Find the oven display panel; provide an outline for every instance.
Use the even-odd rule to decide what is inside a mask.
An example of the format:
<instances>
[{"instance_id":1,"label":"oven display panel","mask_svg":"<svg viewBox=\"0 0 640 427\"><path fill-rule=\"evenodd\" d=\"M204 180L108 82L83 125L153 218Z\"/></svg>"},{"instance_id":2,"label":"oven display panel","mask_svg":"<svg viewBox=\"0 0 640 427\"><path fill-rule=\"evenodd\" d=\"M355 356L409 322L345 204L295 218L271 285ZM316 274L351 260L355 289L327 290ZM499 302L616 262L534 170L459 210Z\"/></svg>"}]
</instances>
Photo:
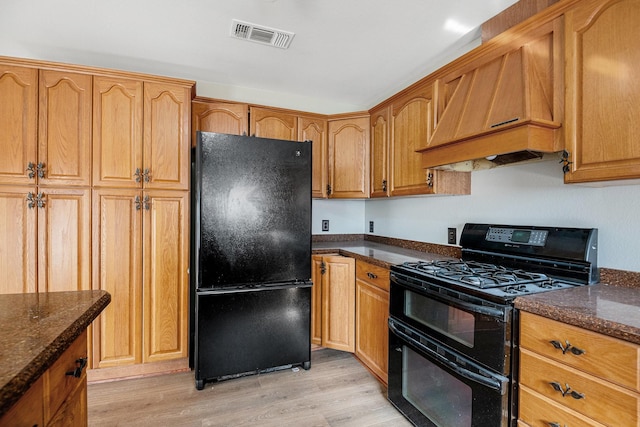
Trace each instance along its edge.
<instances>
[{"instance_id":1,"label":"oven display panel","mask_svg":"<svg viewBox=\"0 0 640 427\"><path fill-rule=\"evenodd\" d=\"M514 243L535 246L545 246L548 234L548 230L517 229L498 227L490 227L485 238L488 241L504 243Z\"/></svg>"}]
</instances>

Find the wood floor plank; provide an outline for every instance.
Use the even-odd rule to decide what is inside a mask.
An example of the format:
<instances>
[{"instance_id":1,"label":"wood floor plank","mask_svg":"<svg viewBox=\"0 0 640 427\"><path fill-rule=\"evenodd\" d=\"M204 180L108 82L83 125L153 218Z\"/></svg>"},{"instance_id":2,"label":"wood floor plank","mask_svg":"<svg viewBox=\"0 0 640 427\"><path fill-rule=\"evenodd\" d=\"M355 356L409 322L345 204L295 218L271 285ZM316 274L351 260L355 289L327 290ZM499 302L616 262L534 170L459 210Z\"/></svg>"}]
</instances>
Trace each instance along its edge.
<instances>
[{"instance_id":1,"label":"wood floor plank","mask_svg":"<svg viewBox=\"0 0 640 427\"><path fill-rule=\"evenodd\" d=\"M205 383L205 390L196 391L193 372L187 372L115 382L88 384L88 407L89 425L93 427L111 426L250 427L302 426L307 427L404 427L412 425L386 400L386 390L351 354L327 349L312 351L311 370L290 369L218 382Z\"/></svg>"}]
</instances>

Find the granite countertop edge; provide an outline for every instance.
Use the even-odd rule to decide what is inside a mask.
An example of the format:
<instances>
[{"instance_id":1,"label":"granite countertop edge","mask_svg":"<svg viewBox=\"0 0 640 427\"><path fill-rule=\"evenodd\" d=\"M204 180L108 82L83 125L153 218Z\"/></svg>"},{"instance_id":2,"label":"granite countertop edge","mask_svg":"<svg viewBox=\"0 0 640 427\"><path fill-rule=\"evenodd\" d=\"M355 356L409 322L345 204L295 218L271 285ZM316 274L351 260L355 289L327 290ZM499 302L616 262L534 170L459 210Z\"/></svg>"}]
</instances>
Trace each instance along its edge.
<instances>
[{"instance_id":1,"label":"granite countertop edge","mask_svg":"<svg viewBox=\"0 0 640 427\"><path fill-rule=\"evenodd\" d=\"M88 327L91 323L111 301L111 295L105 291L87 291L90 292L99 292L103 294L80 316L65 329L38 354L19 372L0 389L0 418L25 394L35 381L37 381L70 346Z\"/></svg>"}]
</instances>

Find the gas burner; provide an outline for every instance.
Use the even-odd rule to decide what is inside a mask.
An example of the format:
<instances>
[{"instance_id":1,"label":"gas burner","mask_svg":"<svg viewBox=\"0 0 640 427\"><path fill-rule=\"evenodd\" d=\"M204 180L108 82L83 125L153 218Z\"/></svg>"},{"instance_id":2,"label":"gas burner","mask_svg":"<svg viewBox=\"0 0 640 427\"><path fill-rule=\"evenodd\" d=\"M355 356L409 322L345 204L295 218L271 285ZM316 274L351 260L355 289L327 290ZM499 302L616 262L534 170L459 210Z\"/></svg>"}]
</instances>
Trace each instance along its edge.
<instances>
[{"instance_id":1,"label":"gas burner","mask_svg":"<svg viewBox=\"0 0 640 427\"><path fill-rule=\"evenodd\" d=\"M525 285L516 285L514 286L508 286L502 290L504 291L504 292L508 294L521 294L530 292Z\"/></svg>"}]
</instances>

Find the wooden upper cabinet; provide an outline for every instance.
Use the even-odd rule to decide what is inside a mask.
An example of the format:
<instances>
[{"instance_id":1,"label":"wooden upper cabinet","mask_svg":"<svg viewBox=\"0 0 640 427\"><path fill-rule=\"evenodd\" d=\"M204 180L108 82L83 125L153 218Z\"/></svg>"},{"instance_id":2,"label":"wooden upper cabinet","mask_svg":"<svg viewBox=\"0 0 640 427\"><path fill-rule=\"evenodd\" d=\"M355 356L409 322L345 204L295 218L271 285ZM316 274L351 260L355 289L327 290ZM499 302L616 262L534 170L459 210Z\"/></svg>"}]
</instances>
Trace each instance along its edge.
<instances>
[{"instance_id":1,"label":"wooden upper cabinet","mask_svg":"<svg viewBox=\"0 0 640 427\"><path fill-rule=\"evenodd\" d=\"M329 155L329 198L369 198L369 144L370 126L369 115L328 121L328 129L329 137L328 141Z\"/></svg>"},{"instance_id":2,"label":"wooden upper cabinet","mask_svg":"<svg viewBox=\"0 0 640 427\"><path fill-rule=\"evenodd\" d=\"M371 130L371 150L370 183L371 197L385 197L389 196L389 190L390 186L388 173L389 167L390 124L390 107L386 106L378 110L372 111L370 116Z\"/></svg>"},{"instance_id":3,"label":"wooden upper cabinet","mask_svg":"<svg viewBox=\"0 0 640 427\"><path fill-rule=\"evenodd\" d=\"M39 122L37 171L39 184L86 186L91 185L92 101L92 75L59 71L45 70L40 72L39 85Z\"/></svg>"},{"instance_id":4,"label":"wooden upper cabinet","mask_svg":"<svg viewBox=\"0 0 640 427\"><path fill-rule=\"evenodd\" d=\"M192 147L196 144L196 131L212 132L236 135L248 135L248 105L241 103L228 103L195 99L192 103Z\"/></svg>"},{"instance_id":5,"label":"wooden upper cabinet","mask_svg":"<svg viewBox=\"0 0 640 427\"><path fill-rule=\"evenodd\" d=\"M140 170L143 165L142 154L143 137L142 133L143 117L143 85L141 81L120 78L104 77L94 77L93 111L93 186L139 187L140 183L136 181L136 170Z\"/></svg>"},{"instance_id":6,"label":"wooden upper cabinet","mask_svg":"<svg viewBox=\"0 0 640 427\"><path fill-rule=\"evenodd\" d=\"M433 84L426 84L412 90L401 98L394 101L392 105L391 156L390 160L391 178L390 194L394 196L432 193L433 187L428 185L427 178L427 172L422 165L422 155L415 150L427 146L434 127L435 113L433 91Z\"/></svg>"},{"instance_id":7,"label":"wooden upper cabinet","mask_svg":"<svg viewBox=\"0 0 640 427\"><path fill-rule=\"evenodd\" d=\"M144 82L143 157L143 183L145 188L188 190L190 173L190 148L191 86L165 83Z\"/></svg>"},{"instance_id":8,"label":"wooden upper cabinet","mask_svg":"<svg viewBox=\"0 0 640 427\"><path fill-rule=\"evenodd\" d=\"M566 149L569 153L569 171L565 176L566 183L640 178L640 153L638 112L640 108L640 81L637 77L637 70L640 63L640 50L637 43L640 38L640 2L633 0L588 0L578 2L565 16L566 70L567 89L566 93L565 130Z\"/></svg>"},{"instance_id":9,"label":"wooden upper cabinet","mask_svg":"<svg viewBox=\"0 0 640 427\"><path fill-rule=\"evenodd\" d=\"M312 141L312 158L313 162L312 171L312 198L322 198L326 197L326 189L328 180L327 123L325 119L303 116L298 118L298 141Z\"/></svg>"},{"instance_id":10,"label":"wooden upper cabinet","mask_svg":"<svg viewBox=\"0 0 640 427\"><path fill-rule=\"evenodd\" d=\"M251 106L249 114L250 116L250 127L252 136L267 138L289 140L298 140L298 135L297 124L298 116L295 114L287 113L269 109Z\"/></svg>"},{"instance_id":11,"label":"wooden upper cabinet","mask_svg":"<svg viewBox=\"0 0 640 427\"><path fill-rule=\"evenodd\" d=\"M34 174L37 160L37 122L38 100L38 70L34 68L7 65L0 63L0 153L0 183L7 184L32 184L36 182L35 175L30 178L28 168L30 163L34 164Z\"/></svg>"},{"instance_id":12,"label":"wooden upper cabinet","mask_svg":"<svg viewBox=\"0 0 640 427\"><path fill-rule=\"evenodd\" d=\"M30 208L26 198L27 192L36 193L36 187L0 186L0 233L0 278L0 294L37 292L37 212L35 207Z\"/></svg>"}]
</instances>

